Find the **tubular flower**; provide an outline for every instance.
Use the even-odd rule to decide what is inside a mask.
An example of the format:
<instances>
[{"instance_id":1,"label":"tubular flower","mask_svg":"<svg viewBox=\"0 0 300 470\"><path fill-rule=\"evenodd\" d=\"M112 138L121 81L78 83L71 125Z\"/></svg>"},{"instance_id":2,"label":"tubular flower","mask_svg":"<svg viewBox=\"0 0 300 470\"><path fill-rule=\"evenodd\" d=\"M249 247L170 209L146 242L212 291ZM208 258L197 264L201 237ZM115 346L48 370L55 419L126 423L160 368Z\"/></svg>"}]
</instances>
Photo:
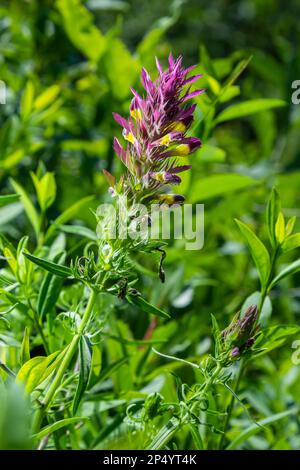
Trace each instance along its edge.
<instances>
[{"instance_id":1,"label":"tubular flower","mask_svg":"<svg viewBox=\"0 0 300 470\"><path fill-rule=\"evenodd\" d=\"M132 88L133 97L130 107L130 119L125 119L117 113L113 113L115 121L122 126L125 145L121 144L117 138L114 139L114 150L127 169L126 175L122 177L119 183L115 184L113 177L106 172L111 187L111 193L122 193L135 202L151 200L170 205L183 203L184 199L181 195L165 194L165 186L170 185L177 185L182 181L178 174L191 168L190 164L179 164L178 162L198 149L202 143L195 137L187 137L187 132L193 120L193 115L196 105L187 104L189 100L204 92L200 89L191 92L190 87L201 75L187 77L189 73L195 66L184 69L182 65L182 57L175 59L170 53L168 70L164 71L157 59L158 78L153 82L145 69L142 70L141 81L147 96L141 96Z\"/></svg>"}]
</instances>

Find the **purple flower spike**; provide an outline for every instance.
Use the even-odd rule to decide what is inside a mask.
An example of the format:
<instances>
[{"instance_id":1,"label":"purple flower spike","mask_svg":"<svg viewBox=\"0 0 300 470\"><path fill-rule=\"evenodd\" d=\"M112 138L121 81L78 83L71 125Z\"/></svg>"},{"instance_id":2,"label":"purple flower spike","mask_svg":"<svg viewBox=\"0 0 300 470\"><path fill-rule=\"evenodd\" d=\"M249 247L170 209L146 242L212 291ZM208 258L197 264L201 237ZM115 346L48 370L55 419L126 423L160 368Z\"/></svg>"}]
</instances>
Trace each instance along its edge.
<instances>
[{"instance_id":1,"label":"purple flower spike","mask_svg":"<svg viewBox=\"0 0 300 470\"><path fill-rule=\"evenodd\" d=\"M143 69L141 75L141 82L146 94L142 96L132 89L133 97L130 107L130 116L127 120L117 113L113 113L114 119L123 129L122 134L126 142L125 146L121 145L117 139L114 140L114 149L117 155L127 168L128 172L123 181L121 189L136 200L151 194L152 198L170 205L183 202L183 196L162 194L162 189L167 185L181 183L181 178L175 174L191 169L190 165L177 166L177 158L188 156L200 147L201 143L197 137L188 137L187 132L191 125L196 105L185 104L187 101L203 93L203 89L191 90L191 85L199 79L202 75L187 76L195 66L183 69L181 55L176 60L169 54L169 68L164 71L157 58L158 77L154 82L147 71Z\"/></svg>"}]
</instances>

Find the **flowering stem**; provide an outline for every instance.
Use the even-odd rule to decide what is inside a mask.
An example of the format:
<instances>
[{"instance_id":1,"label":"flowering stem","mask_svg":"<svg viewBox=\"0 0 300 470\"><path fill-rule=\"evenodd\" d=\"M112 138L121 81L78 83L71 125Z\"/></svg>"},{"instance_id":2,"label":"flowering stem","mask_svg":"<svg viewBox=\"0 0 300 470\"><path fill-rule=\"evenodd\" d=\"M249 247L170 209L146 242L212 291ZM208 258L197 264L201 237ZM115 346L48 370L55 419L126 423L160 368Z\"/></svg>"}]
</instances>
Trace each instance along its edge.
<instances>
[{"instance_id":1,"label":"flowering stem","mask_svg":"<svg viewBox=\"0 0 300 470\"><path fill-rule=\"evenodd\" d=\"M32 431L34 435L39 431L44 416L46 412L50 406L63 377L77 349L80 338L87 324L90 319L97 294L93 288L92 290L87 305L76 335L73 338L59 367L58 367L56 375L49 388L46 394L41 406L36 410L33 420Z\"/></svg>"}]
</instances>

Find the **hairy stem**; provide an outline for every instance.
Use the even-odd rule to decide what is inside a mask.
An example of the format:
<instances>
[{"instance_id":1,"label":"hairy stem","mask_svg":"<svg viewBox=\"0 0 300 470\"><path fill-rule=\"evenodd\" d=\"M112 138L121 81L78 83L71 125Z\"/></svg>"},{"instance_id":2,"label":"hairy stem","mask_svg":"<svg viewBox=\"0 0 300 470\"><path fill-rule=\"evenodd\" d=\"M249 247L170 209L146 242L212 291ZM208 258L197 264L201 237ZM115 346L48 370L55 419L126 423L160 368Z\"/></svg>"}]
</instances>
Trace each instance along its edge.
<instances>
[{"instance_id":1,"label":"hairy stem","mask_svg":"<svg viewBox=\"0 0 300 470\"><path fill-rule=\"evenodd\" d=\"M55 395L60 386L63 377L77 349L80 338L91 316L97 293L92 289L87 306L78 329L77 334L73 338L69 346L63 359L58 368L55 376L46 394L41 406L36 410L33 420L32 430L33 434L37 433L39 430L43 419L46 412L50 406Z\"/></svg>"}]
</instances>

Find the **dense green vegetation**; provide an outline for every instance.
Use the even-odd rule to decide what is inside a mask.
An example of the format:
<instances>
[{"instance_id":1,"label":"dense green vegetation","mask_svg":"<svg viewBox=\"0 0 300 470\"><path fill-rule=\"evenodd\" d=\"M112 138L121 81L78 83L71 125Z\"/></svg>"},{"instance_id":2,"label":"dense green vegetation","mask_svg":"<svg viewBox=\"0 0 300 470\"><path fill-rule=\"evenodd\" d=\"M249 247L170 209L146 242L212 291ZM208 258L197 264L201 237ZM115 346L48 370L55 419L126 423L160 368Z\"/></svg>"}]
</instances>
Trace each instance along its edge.
<instances>
[{"instance_id":1,"label":"dense green vegetation","mask_svg":"<svg viewBox=\"0 0 300 470\"><path fill-rule=\"evenodd\" d=\"M0 79L7 98L0 108L0 449L300 449L299 400L299 313L300 309L299 270L300 105L291 103L292 82L300 78L298 2L240 1L175 0L171 1L32 0L26 2L2 0L0 8ZM187 158L193 169L183 174L175 192L185 196L186 203L205 203L205 242L201 251L186 250L182 240L169 240L166 246L152 244L136 247L121 245L113 265L100 255L95 213L99 204L112 201L102 169L110 172L119 180L125 169L113 150L113 136L122 139L120 127L113 119L112 111L128 117L132 86L141 94L140 72L144 66L154 80L157 75L155 56L166 69L170 50L176 58L182 53L185 67L196 64L193 74L204 74L196 84L207 92L193 98L196 115L189 134L200 138L203 146ZM231 323L237 311L251 320Z\"/></svg>"}]
</instances>

